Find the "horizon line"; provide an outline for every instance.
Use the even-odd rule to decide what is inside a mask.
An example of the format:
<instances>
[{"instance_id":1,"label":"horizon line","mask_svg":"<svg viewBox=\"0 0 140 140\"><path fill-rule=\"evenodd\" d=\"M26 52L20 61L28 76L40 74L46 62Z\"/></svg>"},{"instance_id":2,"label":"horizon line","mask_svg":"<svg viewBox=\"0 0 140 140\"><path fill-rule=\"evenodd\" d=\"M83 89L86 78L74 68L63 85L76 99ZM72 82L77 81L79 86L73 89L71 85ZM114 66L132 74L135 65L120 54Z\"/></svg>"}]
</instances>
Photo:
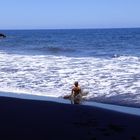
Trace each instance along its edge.
<instances>
[{"instance_id":1,"label":"horizon line","mask_svg":"<svg viewBox=\"0 0 140 140\"><path fill-rule=\"evenodd\" d=\"M140 26L138 27L105 27L99 28L101 27L97 28L11 28L7 29L9 28L5 29L7 28L3 29L0 29L1 30L86 30L90 29L88 30L94 29L92 30L101 29L133 29L140 28Z\"/></svg>"}]
</instances>

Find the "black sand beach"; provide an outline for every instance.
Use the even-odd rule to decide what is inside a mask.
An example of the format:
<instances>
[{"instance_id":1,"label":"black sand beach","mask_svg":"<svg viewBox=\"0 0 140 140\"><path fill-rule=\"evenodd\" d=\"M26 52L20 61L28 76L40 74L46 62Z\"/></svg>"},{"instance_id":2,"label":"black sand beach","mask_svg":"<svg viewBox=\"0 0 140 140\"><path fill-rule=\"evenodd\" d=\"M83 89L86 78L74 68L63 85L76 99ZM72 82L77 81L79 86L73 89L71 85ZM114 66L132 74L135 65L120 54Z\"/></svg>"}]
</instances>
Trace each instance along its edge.
<instances>
[{"instance_id":1,"label":"black sand beach","mask_svg":"<svg viewBox=\"0 0 140 140\"><path fill-rule=\"evenodd\" d=\"M48 101L43 101L29 100L21 99L6 97L0 97L0 140L11 139L20 139L18 140L25 139L55 140L102 140L140 140L140 117L132 115L120 113L94 107L78 105L74 105L57 103Z\"/></svg>"}]
</instances>

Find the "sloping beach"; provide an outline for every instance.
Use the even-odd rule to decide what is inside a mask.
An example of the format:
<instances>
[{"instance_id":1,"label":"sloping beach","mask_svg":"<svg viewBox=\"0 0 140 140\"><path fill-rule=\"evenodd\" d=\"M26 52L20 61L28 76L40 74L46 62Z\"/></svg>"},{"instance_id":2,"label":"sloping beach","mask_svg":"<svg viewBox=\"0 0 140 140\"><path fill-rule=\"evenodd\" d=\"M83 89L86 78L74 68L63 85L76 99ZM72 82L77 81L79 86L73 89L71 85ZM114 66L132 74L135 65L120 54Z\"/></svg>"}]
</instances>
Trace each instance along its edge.
<instances>
[{"instance_id":1,"label":"sloping beach","mask_svg":"<svg viewBox=\"0 0 140 140\"><path fill-rule=\"evenodd\" d=\"M73 140L77 139L82 140L119 140L123 139L128 140L140 140L140 116L138 116L112 111L91 106L76 105L59 103L55 102L47 101L32 100L22 99L7 97L0 97L0 139L29 139L54 140L58 139L65 140Z\"/></svg>"}]
</instances>

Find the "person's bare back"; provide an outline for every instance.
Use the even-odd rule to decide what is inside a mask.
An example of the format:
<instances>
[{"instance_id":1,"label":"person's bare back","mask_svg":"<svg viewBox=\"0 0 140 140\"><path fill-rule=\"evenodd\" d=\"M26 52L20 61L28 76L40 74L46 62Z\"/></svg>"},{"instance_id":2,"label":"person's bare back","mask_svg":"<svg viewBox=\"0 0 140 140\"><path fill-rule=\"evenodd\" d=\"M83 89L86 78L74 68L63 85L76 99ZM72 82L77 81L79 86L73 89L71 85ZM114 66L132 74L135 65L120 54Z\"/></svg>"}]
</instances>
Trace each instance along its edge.
<instances>
[{"instance_id":1,"label":"person's bare back","mask_svg":"<svg viewBox=\"0 0 140 140\"><path fill-rule=\"evenodd\" d=\"M78 82L75 82L74 85L73 89L72 87L72 91L71 95L75 97L79 94L81 93L81 89L79 85L78 86Z\"/></svg>"}]
</instances>

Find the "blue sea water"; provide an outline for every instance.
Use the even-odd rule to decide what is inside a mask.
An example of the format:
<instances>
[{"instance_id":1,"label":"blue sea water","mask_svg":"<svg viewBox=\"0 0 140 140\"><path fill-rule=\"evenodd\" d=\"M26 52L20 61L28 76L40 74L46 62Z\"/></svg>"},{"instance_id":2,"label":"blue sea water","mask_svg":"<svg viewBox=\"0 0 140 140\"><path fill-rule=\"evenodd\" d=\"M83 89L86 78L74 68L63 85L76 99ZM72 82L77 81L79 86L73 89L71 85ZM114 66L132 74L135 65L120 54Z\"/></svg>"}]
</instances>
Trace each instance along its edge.
<instances>
[{"instance_id":1,"label":"blue sea water","mask_svg":"<svg viewBox=\"0 0 140 140\"><path fill-rule=\"evenodd\" d=\"M82 88L90 93L85 98L88 100L117 103L128 104L134 105L135 104L140 105L140 28L135 28L133 29L90 29L56 30L5 30L0 31L8 36L4 39L0 39L0 91L10 91L15 92L18 94L22 93L45 96L60 97L70 94L74 81L78 81Z\"/></svg>"}]
</instances>

